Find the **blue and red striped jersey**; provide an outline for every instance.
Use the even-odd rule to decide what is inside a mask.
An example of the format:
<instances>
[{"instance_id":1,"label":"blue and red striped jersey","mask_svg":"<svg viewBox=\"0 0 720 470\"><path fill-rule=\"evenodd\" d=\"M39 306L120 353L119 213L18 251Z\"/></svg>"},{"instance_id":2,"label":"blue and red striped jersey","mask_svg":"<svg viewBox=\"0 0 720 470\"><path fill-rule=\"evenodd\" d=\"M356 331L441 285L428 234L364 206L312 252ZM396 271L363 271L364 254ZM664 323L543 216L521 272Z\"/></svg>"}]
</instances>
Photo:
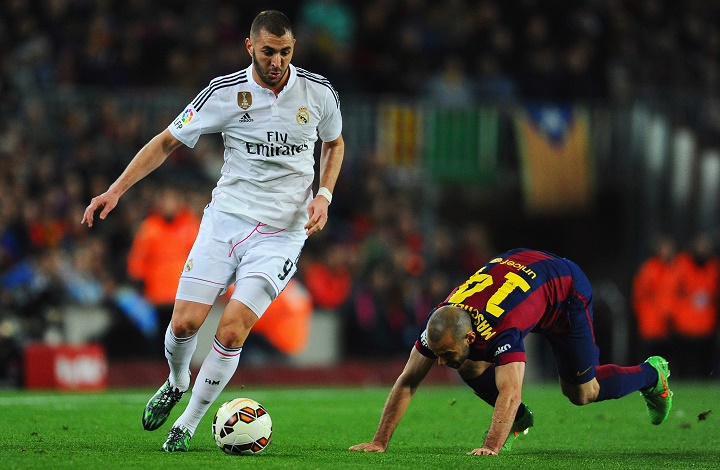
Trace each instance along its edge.
<instances>
[{"instance_id":1,"label":"blue and red striped jersey","mask_svg":"<svg viewBox=\"0 0 720 470\"><path fill-rule=\"evenodd\" d=\"M526 358L523 339L530 332L562 331L568 329L567 307L569 300L575 293L571 267L568 260L547 252L520 248L501 254L491 260L468 279L465 283L454 289L438 307L449 304L464 308L472 318L476 339L471 348L469 359L486 361L501 365L513 362L524 362ZM424 355L431 358L436 357L427 346L425 327L414 345Z\"/></svg>"}]
</instances>

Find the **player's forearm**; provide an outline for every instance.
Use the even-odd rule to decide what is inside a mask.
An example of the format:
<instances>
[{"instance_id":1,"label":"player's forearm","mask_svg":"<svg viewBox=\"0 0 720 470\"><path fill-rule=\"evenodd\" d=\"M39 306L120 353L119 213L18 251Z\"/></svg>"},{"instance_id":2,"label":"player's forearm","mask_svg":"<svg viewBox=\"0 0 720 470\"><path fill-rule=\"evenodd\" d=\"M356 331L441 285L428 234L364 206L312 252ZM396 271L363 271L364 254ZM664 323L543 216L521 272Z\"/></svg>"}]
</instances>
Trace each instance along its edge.
<instances>
[{"instance_id":1,"label":"player's forearm","mask_svg":"<svg viewBox=\"0 0 720 470\"><path fill-rule=\"evenodd\" d=\"M328 188L333 193L338 178L344 157L344 142L341 135L336 141L328 142L323 142L320 158L320 163L319 186Z\"/></svg>"},{"instance_id":2,"label":"player's forearm","mask_svg":"<svg viewBox=\"0 0 720 470\"><path fill-rule=\"evenodd\" d=\"M519 406L521 402L520 394L513 390L500 391L496 401L489 430L482 447L490 449L497 453L499 453L510 432Z\"/></svg>"},{"instance_id":3,"label":"player's forearm","mask_svg":"<svg viewBox=\"0 0 720 470\"><path fill-rule=\"evenodd\" d=\"M111 186L108 191L117 194L117 196L124 194L131 187L161 165L167 157L177 146L171 144L163 139L163 134L159 134L148 142L134 157L123 172Z\"/></svg>"},{"instance_id":4,"label":"player's forearm","mask_svg":"<svg viewBox=\"0 0 720 470\"><path fill-rule=\"evenodd\" d=\"M387 447L392 435L398 424L408 407L416 389L406 386L396 384L391 391L383 409L380 423L372 441Z\"/></svg>"}]
</instances>

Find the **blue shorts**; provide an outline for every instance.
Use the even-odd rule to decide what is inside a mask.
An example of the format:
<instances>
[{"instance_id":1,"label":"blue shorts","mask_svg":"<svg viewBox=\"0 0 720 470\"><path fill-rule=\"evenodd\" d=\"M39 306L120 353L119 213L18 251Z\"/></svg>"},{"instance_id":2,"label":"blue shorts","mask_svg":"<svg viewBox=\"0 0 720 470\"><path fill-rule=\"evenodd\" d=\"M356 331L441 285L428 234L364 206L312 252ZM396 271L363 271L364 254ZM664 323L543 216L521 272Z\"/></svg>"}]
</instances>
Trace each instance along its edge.
<instances>
[{"instance_id":1,"label":"blue shorts","mask_svg":"<svg viewBox=\"0 0 720 470\"><path fill-rule=\"evenodd\" d=\"M589 280L582 270L574 263L565 259L572 272L574 293L567 301L567 313L570 327L561 331L548 331L544 335L550 343L556 360L558 374L564 381L575 384L583 384L593 379L596 374L595 366L599 365L599 350L596 344L594 335L592 301L592 290Z\"/></svg>"}]
</instances>

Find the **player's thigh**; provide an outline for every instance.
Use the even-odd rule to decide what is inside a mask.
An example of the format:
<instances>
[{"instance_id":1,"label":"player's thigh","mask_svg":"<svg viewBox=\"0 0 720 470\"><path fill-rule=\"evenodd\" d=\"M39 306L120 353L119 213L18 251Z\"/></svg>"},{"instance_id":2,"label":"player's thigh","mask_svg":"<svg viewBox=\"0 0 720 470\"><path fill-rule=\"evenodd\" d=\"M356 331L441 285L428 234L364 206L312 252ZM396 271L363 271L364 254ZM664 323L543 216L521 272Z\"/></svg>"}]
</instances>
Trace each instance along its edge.
<instances>
[{"instance_id":1,"label":"player's thigh","mask_svg":"<svg viewBox=\"0 0 720 470\"><path fill-rule=\"evenodd\" d=\"M180 277L180 282L196 283L217 289L218 295L222 293L230 283L237 268L238 261L232 255L232 240L244 231L251 234L252 226L248 223L224 213L215 210L210 207L206 207L198 234L191 249ZM207 297L208 289L200 289L201 298L179 297L185 300L214 303L216 299ZM186 289L185 296L190 295Z\"/></svg>"},{"instance_id":2,"label":"player's thigh","mask_svg":"<svg viewBox=\"0 0 720 470\"><path fill-rule=\"evenodd\" d=\"M251 329L276 297L275 288L262 276L249 276L240 279L236 282L234 292L221 317L216 333L216 337L225 347L239 347L244 343Z\"/></svg>"},{"instance_id":3,"label":"player's thigh","mask_svg":"<svg viewBox=\"0 0 720 470\"><path fill-rule=\"evenodd\" d=\"M556 362L559 377L566 382L572 384L582 384L588 382L595 377L595 366L599 364L599 351L595 343L593 327L591 316L583 314L571 315L570 329L561 333L552 332L546 335L546 339L550 342Z\"/></svg>"},{"instance_id":4,"label":"player's thigh","mask_svg":"<svg viewBox=\"0 0 720 470\"><path fill-rule=\"evenodd\" d=\"M297 271L297 262L307 237L303 230L298 231L286 231L250 240L251 244L245 253L237 269L236 276L236 283L244 278L260 277L265 279L274 292L272 299L276 298ZM255 312L260 316L264 310Z\"/></svg>"}]
</instances>

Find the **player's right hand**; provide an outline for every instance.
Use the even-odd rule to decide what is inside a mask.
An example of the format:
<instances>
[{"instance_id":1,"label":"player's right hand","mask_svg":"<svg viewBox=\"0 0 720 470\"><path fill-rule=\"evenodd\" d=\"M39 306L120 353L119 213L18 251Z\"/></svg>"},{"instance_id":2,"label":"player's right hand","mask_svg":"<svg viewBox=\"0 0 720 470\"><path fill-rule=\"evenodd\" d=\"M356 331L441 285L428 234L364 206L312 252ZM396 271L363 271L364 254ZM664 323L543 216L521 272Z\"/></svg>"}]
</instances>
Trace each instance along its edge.
<instances>
[{"instance_id":1,"label":"player's right hand","mask_svg":"<svg viewBox=\"0 0 720 470\"><path fill-rule=\"evenodd\" d=\"M94 214L97 209L102 206L104 208L99 215L100 220L104 220L108 214L117 204L119 197L113 195L106 191L106 192L92 199L90 204L86 208L81 221L81 224L87 223L88 227L93 227Z\"/></svg>"},{"instance_id":2,"label":"player's right hand","mask_svg":"<svg viewBox=\"0 0 720 470\"><path fill-rule=\"evenodd\" d=\"M371 442L369 443L363 443L352 446L348 449L351 451L377 452L380 453L384 452L387 447L375 442Z\"/></svg>"}]
</instances>

